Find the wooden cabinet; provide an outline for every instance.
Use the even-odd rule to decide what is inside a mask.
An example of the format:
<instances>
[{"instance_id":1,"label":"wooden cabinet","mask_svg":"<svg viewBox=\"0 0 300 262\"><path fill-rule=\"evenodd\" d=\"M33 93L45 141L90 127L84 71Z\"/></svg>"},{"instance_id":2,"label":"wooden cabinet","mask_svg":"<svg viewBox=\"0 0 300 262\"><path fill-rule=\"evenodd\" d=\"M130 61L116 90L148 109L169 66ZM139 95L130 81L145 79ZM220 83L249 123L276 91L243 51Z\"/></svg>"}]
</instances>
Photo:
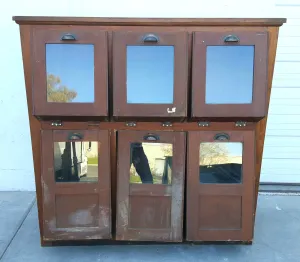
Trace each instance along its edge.
<instances>
[{"instance_id":1,"label":"wooden cabinet","mask_svg":"<svg viewBox=\"0 0 300 262\"><path fill-rule=\"evenodd\" d=\"M182 153L185 149L185 133L181 132L134 131L119 131L118 136L118 165L117 208L116 239L121 240L162 241L173 242L181 242L183 231L183 213L185 157Z\"/></svg>"},{"instance_id":2,"label":"wooden cabinet","mask_svg":"<svg viewBox=\"0 0 300 262\"><path fill-rule=\"evenodd\" d=\"M169 118L180 117L182 118L187 116L187 107L188 57L188 36L186 32L155 32L146 30L142 32L113 32L113 69L114 109L113 114L117 117L165 117Z\"/></svg>"},{"instance_id":3,"label":"wooden cabinet","mask_svg":"<svg viewBox=\"0 0 300 262\"><path fill-rule=\"evenodd\" d=\"M265 30L248 31L246 28L244 31L237 30L210 32L195 32L193 36L192 95L192 116L200 118L222 118L226 117L253 118L261 118L265 116L267 112L267 69L268 47L268 32Z\"/></svg>"},{"instance_id":4,"label":"wooden cabinet","mask_svg":"<svg viewBox=\"0 0 300 262\"><path fill-rule=\"evenodd\" d=\"M110 200L111 190L110 185L109 142L109 136L107 130L43 130L42 133L42 188L43 192L44 228L44 238L48 240L68 240L77 239L81 240L90 239L107 239L111 238L111 209Z\"/></svg>"},{"instance_id":5,"label":"wooden cabinet","mask_svg":"<svg viewBox=\"0 0 300 262\"><path fill-rule=\"evenodd\" d=\"M228 131L195 131L189 132L188 139L188 152L187 195L187 218L186 222L187 230L187 240L196 241L225 241L229 240L251 241L253 234L254 183L255 163L255 138L254 131Z\"/></svg>"},{"instance_id":6,"label":"wooden cabinet","mask_svg":"<svg viewBox=\"0 0 300 262\"><path fill-rule=\"evenodd\" d=\"M33 29L32 37L33 61L33 114L40 117L59 116L94 116L103 117L108 115L108 87L107 76L108 72L107 68L108 64L107 35L105 31L97 29L77 27L57 26L50 29L46 27L38 27Z\"/></svg>"},{"instance_id":7,"label":"wooden cabinet","mask_svg":"<svg viewBox=\"0 0 300 262\"><path fill-rule=\"evenodd\" d=\"M102 239L113 241L145 241L168 242L197 241L235 241L252 242L267 116L279 28L286 20L280 18L256 19L191 19L43 17L14 17L20 28L26 90L33 152L41 241L43 246L58 240L77 240Z\"/></svg>"}]
</instances>

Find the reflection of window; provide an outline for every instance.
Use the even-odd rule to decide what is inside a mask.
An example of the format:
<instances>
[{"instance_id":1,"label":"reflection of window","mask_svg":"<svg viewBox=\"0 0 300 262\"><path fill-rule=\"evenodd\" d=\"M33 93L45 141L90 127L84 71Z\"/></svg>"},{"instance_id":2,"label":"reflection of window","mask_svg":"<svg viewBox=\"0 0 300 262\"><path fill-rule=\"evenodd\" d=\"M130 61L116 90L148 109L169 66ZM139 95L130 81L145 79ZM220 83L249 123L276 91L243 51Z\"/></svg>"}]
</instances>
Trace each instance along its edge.
<instances>
[{"instance_id":1,"label":"reflection of window","mask_svg":"<svg viewBox=\"0 0 300 262\"><path fill-rule=\"evenodd\" d=\"M160 184L171 184L172 168L172 157L173 155L172 144L158 143L131 143L130 181L130 183Z\"/></svg>"},{"instance_id":2,"label":"reflection of window","mask_svg":"<svg viewBox=\"0 0 300 262\"><path fill-rule=\"evenodd\" d=\"M55 178L56 182L98 182L98 142L87 142L76 141L72 142L54 142L54 162Z\"/></svg>"},{"instance_id":3,"label":"reflection of window","mask_svg":"<svg viewBox=\"0 0 300 262\"><path fill-rule=\"evenodd\" d=\"M220 143L216 142L214 143L201 143L200 146L199 156L200 156L199 162L200 166L200 183L241 183L242 177L242 149L243 151L242 143L238 142L224 142Z\"/></svg>"}]
</instances>

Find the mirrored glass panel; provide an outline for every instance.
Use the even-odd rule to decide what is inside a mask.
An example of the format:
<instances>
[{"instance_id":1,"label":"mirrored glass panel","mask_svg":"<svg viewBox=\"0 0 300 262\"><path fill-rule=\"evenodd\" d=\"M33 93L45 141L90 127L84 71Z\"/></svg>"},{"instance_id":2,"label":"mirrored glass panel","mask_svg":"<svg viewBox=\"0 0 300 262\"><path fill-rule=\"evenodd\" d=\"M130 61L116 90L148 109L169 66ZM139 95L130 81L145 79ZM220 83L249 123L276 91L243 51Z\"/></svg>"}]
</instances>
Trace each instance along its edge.
<instances>
[{"instance_id":1,"label":"mirrored glass panel","mask_svg":"<svg viewBox=\"0 0 300 262\"><path fill-rule=\"evenodd\" d=\"M242 181L242 156L243 146L241 142L221 142L223 143L216 142L210 143L206 142L200 144L200 149L199 153L200 157L199 161L200 163L200 183L228 183L226 184L241 183Z\"/></svg>"},{"instance_id":2,"label":"mirrored glass panel","mask_svg":"<svg viewBox=\"0 0 300 262\"><path fill-rule=\"evenodd\" d=\"M94 102L94 46L90 44L46 44L46 56L47 90L47 102L70 103L90 103Z\"/></svg>"},{"instance_id":3,"label":"mirrored glass panel","mask_svg":"<svg viewBox=\"0 0 300 262\"><path fill-rule=\"evenodd\" d=\"M75 141L77 142L54 142L54 160L55 182L98 182L98 142Z\"/></svg>"},{"instance_id":4,"label":"mirrored glass panel","mask_svg":"<svg viewBox=\"0 0 300 262\"><path fill-rule=\"evenodd\" d=\"M254 46L208 46L206 56L206 83L205 104L247 104L252 103L253 91L254 58Z\"/></svg>"},{"instance_id":5,"label":"mirrored glass panel","mask_svg":"<svg viewBox=\"0 0 300 262\"><path fill-rule=\"evenodd\" d=\"M127 103L142 104L173 104L174 82L174 46L127 46Z\"/></svg>"},{"instance_id":6,"label":"mirrored glass panel","mask_svg":"<svg viewBox=\"0 0 300 262\"><path fill-rule=\"evenodd\" d=\"M172 161L173 151L172 144L160 143L140 143L131 143L130 170L130 183L147 184L171 184L172 172Z\"/></svg>"}]
</instances>

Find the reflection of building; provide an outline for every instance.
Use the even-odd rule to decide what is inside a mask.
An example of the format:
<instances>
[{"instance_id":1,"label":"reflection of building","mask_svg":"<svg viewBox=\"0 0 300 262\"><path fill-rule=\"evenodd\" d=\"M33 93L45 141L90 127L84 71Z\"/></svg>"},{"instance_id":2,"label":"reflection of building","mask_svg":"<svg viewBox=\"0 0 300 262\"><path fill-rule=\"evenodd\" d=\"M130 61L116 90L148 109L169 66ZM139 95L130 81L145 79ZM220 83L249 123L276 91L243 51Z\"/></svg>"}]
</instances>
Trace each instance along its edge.
<instances>
[{"instance_id":1,"label":"reflection of building","mask_svg":"<svg viewBox=\"0 0 300 262\"><path fill-rule=\"evenodd\" d=\"M77 160L77 164L79 176L85 175L87 173L87 169L88 159L89 158L97 157L98 153L98 143L96 142L81 142L77 141L79 142L74 142ZM55 172L60 170L61 168L62 170L62 156L66 147L66 143L71 143L69 142L58 142L54 143L54 166ZM70 162L73 168L74 168L74 151L70 149Z\"/></svg>"}]
</instances>

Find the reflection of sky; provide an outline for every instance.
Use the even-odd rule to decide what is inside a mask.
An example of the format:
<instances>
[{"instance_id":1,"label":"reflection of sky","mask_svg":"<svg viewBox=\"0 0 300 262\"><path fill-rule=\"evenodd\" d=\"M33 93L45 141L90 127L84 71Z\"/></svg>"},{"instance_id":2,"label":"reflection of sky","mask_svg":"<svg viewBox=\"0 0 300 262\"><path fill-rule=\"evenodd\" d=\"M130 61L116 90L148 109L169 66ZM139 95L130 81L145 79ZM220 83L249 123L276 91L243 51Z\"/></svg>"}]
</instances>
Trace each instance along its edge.
<instances>
[{"instance_id":1,"label":"reflection of sky","mask_svg":"<svg viewBox=\"0 0 300 262\"><path fill-rule=\"evenodd\" d=\"M127 103L147 103L160 104L164 103L169 104L173 103L174 66L174 46L127 46Z\"/></svg>"},{"instance_id":2,"label":"reflection of sky","mask_svg":"<svg viewBox=\"0 0 300 262\"><path fill-rule=\"evenodd\" d=\"M207 58L206 66L207 70L206 75L206 95L205 100L207 104L229 104L248 103L252 103L253 70L254 62L254 46L207 46Z\"/></svg>"},{"instance_id":3,"label":"reflection of sky","mask_svg":"<svg viewBox=\"0 0 300 262\"><path fill-rule=\"evenodd\" d=\"M228 156L242 156L243 146L244 145L240 142L223 142L219 143L217 142L212 143L214 144L219 144L221 148L226 150L227 152L228 150ZM205 143L200 143L203 144L211 144L211 143L207 143L203 142Z\"/></svg>"},{"instance_id":4,"label":"reflection of sky","mask_svg":"<svg viewBox=\"0 0 300 262\"><path fill-rule=\"evenodd\" d=\"M71 102L94 102L94 46L90 44L46 44L46 68L47 74L52 74L60 77L61 81L61 85L65 85L69 89L75 90L77 93L77 97Z\"/></svg>"}]
</instances>

